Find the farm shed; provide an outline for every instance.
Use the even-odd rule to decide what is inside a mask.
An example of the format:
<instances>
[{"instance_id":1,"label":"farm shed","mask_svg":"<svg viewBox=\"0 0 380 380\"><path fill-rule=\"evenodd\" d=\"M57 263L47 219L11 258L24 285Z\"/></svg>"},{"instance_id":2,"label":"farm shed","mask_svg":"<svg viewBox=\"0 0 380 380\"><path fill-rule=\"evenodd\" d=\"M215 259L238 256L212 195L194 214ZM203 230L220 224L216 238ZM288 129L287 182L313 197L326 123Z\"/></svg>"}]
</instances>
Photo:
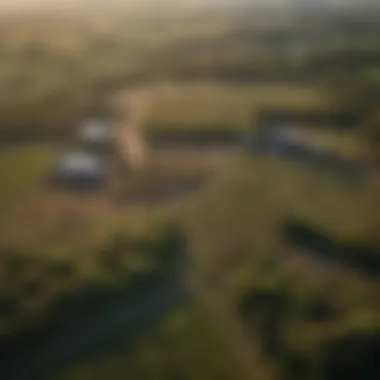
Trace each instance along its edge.
<instances>
[{"instance_id":1,"label":"farm shed","mask_svg":"<svg viewBox=\"0 0 380 380\"><path fill-rule=\"evenodd\" d=\"M84 152L78 151L80 152L72 152L63 154L59 160L56 172L56 180L61 185L79 189L89 189L100 188L104 186L105 181L102 162L98 156Z\"/></svg>"},{"instance_id":2,"label":"farm shed","mask_svg":"<svg viewBox=\"0 0 380 380\"><path fill-rule=\"evenodd\" d=\"M269 128L264 130L258 130L258 132L247 135L246 142L251 144L253 150L278 155L286 155L290 154L294 151L297 151L304 147L304 144L299 133L296 128L289 124L279 124L278 126Z\"/></svg>"},{"instance_id":3,"label":"farm shed","mask_svg":"<svg viewBox=\"0 0 380 380\"><path fill-rule=\"evenodd\" d=\"M89 120L82 123L79 128L78 135L80 141L87 144L104 144L109 142L111 138L111 131L110 127L106 121L100 120Z\"/></svg>"},{"instance_id":4,"label":"farm shed","mask_svg":"<svg viewBox=\"0 0 380 380\"><path fill-rule=\"evenodd\" d=\"M322 129L323 128L339 130L352 130L358 121L357 116L347 112L340 112L327 109L298 109L271 107L267 107L260 110L253 118L253 122L260 128L270 128L282 123L290 123L305 128L305 126L317 126Z\"/></svg>"},{"instance_id":5,"label":"farm shed","mask_svg":"<svg viewBox=\"0 0 380 380\"><path fill-rule=\"evenodd\" d=\"M268 154L283 159L288 159L304 163L310 164L325 171L329 171L346 178L355 180L362 178L366 175L366 167L365 162L355 151L346 153L343 145L350 141L339 141L339 144L335 142L327 135L327 140L321 131L306 130L293 125L284 123L250 134L250 140L246 139L250 151L254 153Z\"/></svg>"}]
</instances>

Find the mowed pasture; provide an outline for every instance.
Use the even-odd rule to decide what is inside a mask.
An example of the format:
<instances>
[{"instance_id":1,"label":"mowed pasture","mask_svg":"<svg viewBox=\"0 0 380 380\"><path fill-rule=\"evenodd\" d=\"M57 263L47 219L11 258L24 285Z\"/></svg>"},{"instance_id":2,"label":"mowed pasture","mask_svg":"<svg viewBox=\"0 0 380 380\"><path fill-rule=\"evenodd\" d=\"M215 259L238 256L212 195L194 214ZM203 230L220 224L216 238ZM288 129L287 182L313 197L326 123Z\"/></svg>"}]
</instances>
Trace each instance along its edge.
<instances>
[{"instance_id":1,"label":"mowed pasture","mask_svg":"<svg viewBox=\"0 0 380 380\"><path fill-rule=\"evenodd\" d=\"M154 88L154 100L147 125L150 129L175 129L179 128L194 129L208 128L221 129L241 129L246 128L257 110L264 106L276 106L298 108L323 108L327 105L322 92L316 86L287 84L262 84L232 85L201 82L188 84L160 84Z\"/></svg>"},{"instance_id":2,"label":"mowed pasture","mask_svg":"<svg viewBox=\"0 0 380 380\"><path fill-rule=\"evenodd\" d=\"M4 212L10 209L16 202L21 202L29 195L37 191L42 185L50 170L51 166L54 162L55 154L54 148L48 144L34 144L32 145L25 145L13 147L3 147L0 151L0 212Z\"/></svg>"},{"instance_id":3,"label":"mowed pasture","mask_svg":"<svg viewBox=\"0 0 380 380\"><path fill-rule=\"evenodd\" d=\"M312 126L311 128L305 128L299 132L299 137L301 141L303 141L306 146L310 146L319 149L323 149L334 152L342 158L368 160L370 157L370 152L368 143L367 143L360 138L359 134L355 131L336 131L323 128L319 128L316 126Z\"/></svg>"}]
</instances>

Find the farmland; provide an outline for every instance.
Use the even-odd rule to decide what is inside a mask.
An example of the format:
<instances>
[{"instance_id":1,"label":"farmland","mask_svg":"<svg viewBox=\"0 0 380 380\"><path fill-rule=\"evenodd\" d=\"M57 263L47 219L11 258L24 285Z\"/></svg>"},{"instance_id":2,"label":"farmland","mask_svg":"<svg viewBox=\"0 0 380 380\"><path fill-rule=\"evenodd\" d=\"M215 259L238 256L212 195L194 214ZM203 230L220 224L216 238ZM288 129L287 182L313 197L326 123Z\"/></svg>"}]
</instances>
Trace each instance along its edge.
<instances>
[{"instance_id":1,"label":"farmland","mask_svg":"<svg viewBox=\"0 0 380 380\"><path fill-rule=\"evenodd\" d=\"M226 85L214 83L200 82L188 84L175 84L177 83L159 85L154 93L156 99L149 117L148 128L174 129L178 128L197 129L201 128L220 129L235 129L239 130L247 128L255 113L261 106L280 106L300 108L321 108L325 105L323 95L316 86L284 84L273 85L269 84L258 84Z\"/></svg>"},{"instance_id":2,"label":"farmland","mask_svg":"<svg viewBox=\"0 0 380 380\"><path fill-rule=\"evenodd\" d=\"M0 171L1 179L0 210L4 211L16 203L24 201L29 195L37 192L42 187L45 180L53 163L55 155L54 148L47 144L38 144L36 145L31 145L12 147L2 147L0 151Z\"/></svg>"},{"instance_id":3,"label":"farmland","mask_svg":"<svg viewBox=\"0 0 380 380\"><path fill-rule=\"evenodd\" d=\"M31 269L30 276L35 276L38 271L62 261L75 270L63 285L50 279L50 268L41 278L47 279L46 287L35 300L15 298L19 314L5 318L2 325L10 331L18 331L41 323L40 315L45 315L58 296L74 289L78 291L93 286L109 287L116 275L114 262L110 268L103 264L101 251L117 233L144 239L153 234L167 220L178 220L183 227L197 262L211 280L216 283L234 318L251 318L244 305L253 297L266 293L287 297L295 308L303 308L328 293L332 303L339 296L336 315L325 323L310 327L307 317L298 320L294 313L286 314L296 324L288 326L285 320L277 320L280 337L284 333L283 355L302 355L305 346L319 355L324 345L335 341L336 336L360 329L376 331L377 302L373 292L376 287L372 279L353 273L351 269L332 266L318 259L306 257L283 244L278 231L287 218L300 219L321 226L339 240L377 243L374 234L379 222L374 204L378 204L377 191L370 187L352 187L323 173L312 172L303 164L248 157L234 148L196 147L151 148L147 168L137 173L116 171L111 177L116 180L104 195L83 196L62 192L49 192L39 187L49 166L40 165L33 178L21 183L29 183L26 194L35 194L18 205L7 219L4 242L18 248L34 247L33 258L43 257L42 269ZM130 346L118 343L118 354L109 353L95 365L91 362L76 366L62 375L62 379L101 378L105 372L116 378L126 371L151 379L158 373L163 379L185 370L191 378L249 378L242 370L237 357L231 353L232 347L222 324L214 323L215 313L200 295L195 295L195 304L175 312L174 317L170 315ZM236 98L228 112L233 122L248 122L249 104L255 100L260 104L260 90L267 103L294 105L302 94L301 107L321 105L322 101L313 90L278 86L260 86L256 95L245 88L197 84L192 86L174 85L169 87L173 93L165 99L159 96L148 119L157 118L180 129L182 123L211 125L222 120L215 110L228 108L230 96ZM250 334L247 342L261 342L254 352L258 355L255 373L265 379L275 379L276 371L290 371L275 354L266 354L266 360L258 359L265 351L268 337L260 335L256 325L245 322ZM207 100L212 106L203 114L193 116L194 112L175 116L177 107L174 101L182 97L196 109ZM126 279L137 261L133 251L126 247L122 256L125 267L118 261L118 276ZM166 101L167 116L157 116L157 103ZM24 154L22 149L7 162L15 165L22 161ZM344 134L346 150L352 152L355 139ZM314 354L305 354L302 359L314 366ZM321 143L334 141L326 134L318 133ZM302 329L303 333L299 340L292 336L293 329ZM42 153L37 163L44 162L43 150L38 147L31 153ZM247 96L245 107L238 108L242 95ZM19 284L7 284L6 288L18 290ZM34 314L32 325L23 318ZM145 366L146 360L152 363L153 373ZM347 319L338 316L348 309ZM150 264L148 258L137 271ZM175 354L179 357L174 363L171 358ZM9 292L3 296L8 303ZM177 326L172 319L180 318ZM294 91L293 99L286 95ZM203 102L195 103L200 96Z\"/></svg>"},{"instance_id":4,"label":"farmland","mask_svg":"<svg viewBox=\"0 0 380 380\"><path fill-rule=\"evenodd\" d=\"M189 199L176 209L176 215L182 222L196 261L211 283L202 285L193 307L178 312L176 324L170 315L165 322L140 340L139 348L126 346L115 353L110 352L99 363L87 362L67 373L62 379L94 377L106 372L117 378L118 374L132 371L151 379L157 376L167 377L177 373L178 367L187 369L189 376L211 378L231 378L230 370L235 371L234 379L251 378L236 369L234 363L238 363L241 370L241 359L236 350L239 346L232 345L233 330L221 323L225 316L219 315L212 323L209 319L216 315L210 300L202 295L208 286L218 288L237 319L241 313L248 332L246 338L254 346L255 375L263 379L276 379L276 373L293 372L292 365L280 358L285 354L290 363L294 355L319 372L324 360L336 360L334 354L323 360L324 348L358 332L372 331L377 333L379 307L376 290L377 278L369 277L352 267L330 262L328 257L323 259L288 245L281 236L281 229L287 220L301 220L321 228L339 241L377 243L376 237L367 232L377 229L380 222L372 206L379 201L375 187L351 187L322 173L317 175L308 171L306 167L269 159L249 159L241 157L227 173L207 186L196 196ZM264 326L265 322L254 311L277 319L273 321L274 337ZM251 310L248 306L261 296L274 300ZM212 352L205 362L202 354L209 345L209 339L220 342L217 347L209 348ZM141 364L142 357L153 361L154 373ZM272 314L271 308L281 307L282 301L285 309L281 314ZM273 338L279 351L266 351ZM228 350L232 350L228 359L221 360ZM210 338L216 329L221 329L216 337ZM189 328L193 332L188 336Z\"/></svg>"},{"instance_id":5,"label":"farmland","mask_svg":"<svg viewBox=\"0 0 380 380\"><path fill-rule=\"evenodd\" d=\"M376 356L379 348L379 185L373 180L379 172L370 153L379 151L377 136L378 86L360 75L378 65L375 44L367 49L366 40L376 41L374 30L359 35L344 29L335 15L313 12L292 18L290 12L236 10L188 14L144 14L136 18L125 10L82 7L75 12L24 15L1 24L0 65L0 137L4 139L0 152L0 348L5 355L0 361L0 373L6 380L5 364L20 372L51 370L51 378L59 380L101 379L190 380L321 380L378 378L379 367L366 359ZM270 151L257 155L252 146L239 145L248 129L266 132L261 110L289 109L289 114L354 112L353 122L341 129L332 123L299 123L299 143L316 151L323 164L313 166L306 158L290 159ZM101 191L85 192L50 184L49 178L65 148L94 149L104 164L106 179ZM78 124L87 119L105 119L114 133L105 151L77 141ZM359 164L360 181L329 169L323 154ZM285 118L276 122L275 128L292 121ZM8 361L14 349L17 361Z\"/></svg>"},{"instance_id":6,"label":"farmland","mask_svg":"<svg viewBox=\"0 0 380 380\"><path fill-rule=\"evenodd\" d=\"M85 289L93 284L109 287L115 274L99 264L100 254L98 250L118 233L146 239L166 220L179 220L185 231L197 262L216 284L237 319L242 308L244 318L250 318L244 308L247 298L270 292L277 294L286 285L286 295L296 307L302 308L329 293L329 300L339 299L338 314L348 309L347 319L333 317L324 325L310 326L307 318L299 320L295 326L287 326L284 320L277 321L280 335L284 334L283 355L300 355L306 346L319 355L322 346L335 341L337 335L360 329L376 331L377 307L374 282L343 268L330 266L322 261L292 252L277 234L282 222L288 217L299 218L320 225L340 240L375 241L372 232L378 228L377 212L373 205L378 203L376 189L351 187L322 173L311 172L302 164L292 164L269 159L250 158L236 150L217 147L153 148L149 155L149 164L143 172L112 175L122 186L117 189L109 188L107 195L81 196L60 192L52 193L41 191L17 209L7 221L13 231L13 247L33 246L47 262L63 261L76 270L63 286L50 280L48 271L46 290L34 301L19 301L20 314L2 322L10 332L25 328L25 315L34 315L33 324L40 325L39 316L47 312L57 296L73 289ZM66 379L101 378L105 372L116 378L126 371L151 379L158 373L163 379L185 370L191 378L247 378L236 355L230 353L231 347L221 324L211 323L215 312L197 295L194 302L201 302L201 313L198 306L188 306L167 317L132 346L118 344L118 354L105 353L104 358L96 363L90 362L75 366L58 378ZM260 344L253 359L259 361L255 371L264 379L275 379L276 371L288 371L277 356L267 354L267 360L258 359L264 352ZM216 108L229 98L225 88L212 91L207 84L208 101ZM264 348L267 343L255 326L247 322L248 341L261 341ZM283 94L273 97L273 86L265 98L289 104L297 101L286 98L289 88L283 88ZM38 189L48 166L41 166L28 189ZM134 253L127 248L124 258L127 266L119 273L130 273L129 265L135 266ZM179 86L176 94L192 94L196 100L202 84L191 88ZM200 119L193 119L194 125L204 121L207 125L219 120L210 118L211 112ZM231 120L243 120L236 110L230 107ZM303 335L298 340L292 337L292 329L302 329ZM305 106L318 103L314 94L305 102ZM241 99L240 90L228 88L236 99ZM313 365L314 358L305 353L303 360ZM330 137L317 134L321 141L333 141ZM351 138L344 146L349 151L353 150ZM153 364L149 369L145 366L146 360ZM295 315L289 314L290 320L296 320ZM174 114L178 108L174 105L171 109ZM16 242L21 235L23 244ZM172 362L173 353L179 357ZM154 108L149 118L157 112ZM34 268L30 275L35 276Z\"/></svg>"}]
</instances>

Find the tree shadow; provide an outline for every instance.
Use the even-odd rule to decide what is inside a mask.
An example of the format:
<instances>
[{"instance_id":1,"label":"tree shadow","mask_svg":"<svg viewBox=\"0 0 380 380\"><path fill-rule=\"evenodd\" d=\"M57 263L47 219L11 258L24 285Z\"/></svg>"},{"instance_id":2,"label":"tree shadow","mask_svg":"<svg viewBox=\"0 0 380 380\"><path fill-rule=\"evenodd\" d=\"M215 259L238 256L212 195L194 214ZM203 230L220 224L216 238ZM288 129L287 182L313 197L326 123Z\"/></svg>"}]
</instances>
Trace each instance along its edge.
<instances>
[{"instance_id":1,"label":"tree shadow","mask_svg":"<svg viewBox=\"0 0 380 380\"><path fill-rule=\"evenodd\" d=\"M374 247L357 244L350 244L341 242L317 228L301 221L295 220L284 222L281 226L281 233L286 242L295 247L300 249L304 252L312 255L317 258L331 261L362 272L367 275L378 277L380 274L380 251Z\"/></svg>"}]
</instances>

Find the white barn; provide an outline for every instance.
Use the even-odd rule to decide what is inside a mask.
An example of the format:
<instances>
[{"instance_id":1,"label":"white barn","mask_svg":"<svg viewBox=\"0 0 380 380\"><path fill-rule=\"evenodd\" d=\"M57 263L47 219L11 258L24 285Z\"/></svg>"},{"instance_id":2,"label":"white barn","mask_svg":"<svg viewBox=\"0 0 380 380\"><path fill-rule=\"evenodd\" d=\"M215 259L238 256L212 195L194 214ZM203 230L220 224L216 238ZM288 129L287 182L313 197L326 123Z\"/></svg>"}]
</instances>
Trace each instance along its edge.
<instances>
[{"instance_id":1,"label":"white barn","mask_svg":"<svg viewBox=\"0 0 380 380\"><path fill-rule=\"evenodd\" d=\"M80 141L84 143L93 144L103 144L109 142L111 138L111 133L110 126L105 122L101 120L89 120L82 123L79 128L78 135Z\"/></svg>"},{"instance_id":2,"label":"white barn","mask_svg":"<svg viewBox=\"0 0 380 380\"><path fill-rule=\"evenodd\" d=\"M80 151L76 151L63 154L60 158L57 166L56 177L61 185L77 188L98 188L104 186L105 179L101 160L98 156Z\"/></svg>"}]
</instances>

